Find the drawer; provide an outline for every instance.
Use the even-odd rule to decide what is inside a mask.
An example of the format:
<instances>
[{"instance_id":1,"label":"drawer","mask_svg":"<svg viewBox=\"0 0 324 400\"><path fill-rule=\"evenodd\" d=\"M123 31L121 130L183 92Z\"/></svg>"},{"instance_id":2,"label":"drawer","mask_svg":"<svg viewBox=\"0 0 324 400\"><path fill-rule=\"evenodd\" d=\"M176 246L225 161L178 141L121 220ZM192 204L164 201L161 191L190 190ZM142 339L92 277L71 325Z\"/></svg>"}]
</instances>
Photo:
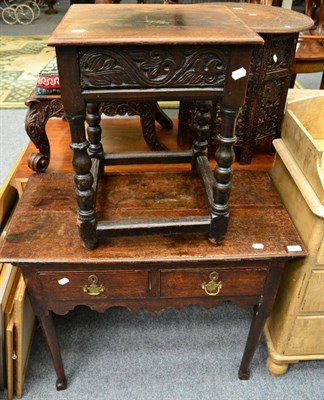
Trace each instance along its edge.
<instances>
[{"instance_id":1,"label":"drawer","mask_svg":"<svg viewBox=\"0 0 324 400\"><path fill-rule=\"evenodd\" d=\"M115 299L126 298L146 298L149 294L149 285L148 283L149 271L123 271L119 270L109 271L92 270L84 271L53 271L39 272L39 278L43 286L47 289L43 291L51 298L59 301L80 300L91 299L92 300L96 298L100 299L107 298Z\"/></svg>"},{"instance_id":2,"label":"drawer","mask_svg":"<svg viewBox=\"0 0 324 400\"><path fill-rule=\"evenodd\" d=\"M220 269L216 268L212 269L192 269L170 270L161 270L160 275L160 296L163 298L195 297L212 296L247 296L260 295L262 292L267 273L267 267L262 267L258 268L247 268L243 269L233 268Z\"/></svg>"}]
</instances>

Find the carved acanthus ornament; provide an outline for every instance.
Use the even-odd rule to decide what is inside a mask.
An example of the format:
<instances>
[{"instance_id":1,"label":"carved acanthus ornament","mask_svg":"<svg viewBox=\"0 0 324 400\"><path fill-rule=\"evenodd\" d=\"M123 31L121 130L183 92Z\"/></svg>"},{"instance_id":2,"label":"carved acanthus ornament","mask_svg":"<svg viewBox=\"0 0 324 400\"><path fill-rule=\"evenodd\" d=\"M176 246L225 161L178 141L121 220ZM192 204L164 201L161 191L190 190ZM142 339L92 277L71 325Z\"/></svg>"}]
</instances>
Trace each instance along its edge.
<instances>
[{"instance_id":1,"label":"carved acanthus ornament","mask_svg":"<svg viewBox=\"0 0 324 400\"><path fill-rule=\"evenodd\" d=\"M83 88L100 87L111 88L115 86L136 87L166 87L184 87L188 86L199 87L222 87L224 83L228 52L226 48L221 51L211 47L194 49L185 47L173 48L163 48L157 49L146 49L141 50L129 48L114 50L105 49L99 53L95 50L80 50L81 84Z\"/></svg>"}]
</instances>

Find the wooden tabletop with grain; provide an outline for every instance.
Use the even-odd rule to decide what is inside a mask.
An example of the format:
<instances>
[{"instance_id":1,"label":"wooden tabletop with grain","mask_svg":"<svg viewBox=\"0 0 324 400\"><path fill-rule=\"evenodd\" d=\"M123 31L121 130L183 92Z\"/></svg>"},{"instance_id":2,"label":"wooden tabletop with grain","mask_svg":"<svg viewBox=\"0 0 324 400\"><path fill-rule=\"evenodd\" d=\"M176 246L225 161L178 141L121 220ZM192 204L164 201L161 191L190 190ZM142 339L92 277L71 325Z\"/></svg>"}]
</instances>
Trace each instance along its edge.
<instances>
[{"instance_id":1,"label":"wooden tabletop with grain","mask_svg":"<svg viewBox=\"0 0 324 400\"><path fill-rule=\"evenodd\" d=\"M53 46L82 45L179 45L188 44L192 45L207 44L246 44L250 45L263 44L263 39L250 28L228 7L223 4L211 5L206 4L188 5L173 5L143 4L139 5L129 4L125 5L111 4L99 4L95 5L72 5L61 22L49 38L48 45Z\"/></svg>"},{"instance_id":2,"label":"wooden tabletop with grain","mask_svg":"<svg viewBox=\"0 0 324 400\"><path fill-rule=\"evenodd\" d=\"M71 6L61 22L49 38L48 45L52 46L67 45L150 45L207 44L263 44L262 40L256 33L287 33L298 32L308 29L313 26L313 20L303 14L283 8L244 3L217 3L208 3L172 5L150 4L98 4L94 5L84 4L76 4Z\"/></svg>"}]
</instances>

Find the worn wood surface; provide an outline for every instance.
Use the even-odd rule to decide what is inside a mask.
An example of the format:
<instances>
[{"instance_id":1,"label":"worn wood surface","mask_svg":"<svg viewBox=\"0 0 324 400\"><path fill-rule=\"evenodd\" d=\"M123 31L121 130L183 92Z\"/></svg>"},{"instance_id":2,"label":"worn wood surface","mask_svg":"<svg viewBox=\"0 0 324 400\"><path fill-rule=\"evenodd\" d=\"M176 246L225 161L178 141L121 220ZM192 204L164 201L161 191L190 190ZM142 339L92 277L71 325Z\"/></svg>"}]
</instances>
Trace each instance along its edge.
<instances>
[{"instance_id":1,"label":"worn wood surface","mask_svg":"<svg viewBox=\"0 0 324 400\"><path fill-rule=\"evenodd\" d=\"M31 175L28 192L21 200L12 223L12 227L1 256L6 261L36 263L44 262L93 263L115 263L125 259L134 264L137 260L165 261L177 259L187 261L197 258L201 260L257 258L262 259L270 256L286 259L297 254L287 252L286 245L301 243L279 198L272 186L268 175L262 172L238 171L234 175L230 219L228 236L223 245L218 247L210 244L205 235L152 236L129 238L103 239L103 245L90 252L84 249L79 241L76 223L76 204L73 191L73 178L71 174L55 174ZM97 203L98 214L108 220L158 215L170 216L175 215L201 215L207 212L204 192L199 181L190 177L190 172L178 174L154 172L148 174L134 173L130 175L114 174L106 176L99 187ZM263 251L252 249L252 243L264 243ZM28 242L33 242L33 246L25 246Z\"/></svg>"},{"instance_id":2,"label":"worn wood surface","mask_svg":"<svg viewBox=\"0 0 324 400\"><path fill-rule=\"evenodd\" d=\"M221 32L221 39L228 43L237 42L242 42L248 37L258 43L258 38L253 31L260 33L274 32L278 33L289 32L296 32L310 28L313 24L311 18L290 10L250 4L227 3L219 4L174 5L170 6L162 5L131 5L127 4L97 5L95 7L87 5L73 5L63 19L63 24L54 31L48 42L49 45L68 44L81 40L85 44L102 44L103 42L111 44L169 44L184 43L197 44L201 42L215 43L215 30ZM252 29L248 32L240 27L241 20ZM94 31L90 36L87 31L88 23ZM197 25L197 20L206 22L203 27ZM72 33L73 37L66 40L66 32ZM111 13L111 7L118 11L118 16ZM235 14L235 19L228 17L231 13ZM129 32L134 29L136 33L130 36ZM140 9L146 9L143 14Z\"/></svg>"},{"instance_id":3,"label":"worn wood surface","mask_svg":"<svg viewBox=\"0 0 324 400\"><path fill-rule=\"evenodd\" d=\"M298 32L312 27L314 23L312 19L298 12L279 7L265 6L259 4L239 3L241 4L233 3L227 3L227 6L244 22L257 33L271 33L275 34L280 33L285 33Z\"/></svg>"},{"instance_id":4,"label":"worn wood surface","mask_svg":"<svg viewBox=\"0 0 324 400\"><path fill-rule=\"evenodd\" d=\"M50 311L63 314L81 304L101 312L111 306L125 306L132 310L140 308L154 312L159 311L171 306L178 308L191 304L198 304L207 308L214 306L224 301L231 301L242 307L254 307L255 310L239 370L239 379L250 379L249 368L265 322L271 311L285 261L295 257L305 256L305 250L266 173L253 171L237 171L234 178L231 214L228 236L221 246L213 246L207 239L206 235L189 234L106 239L98 248L91 251L85 250L80 244L75 219L76 206L74 198L72 173L33 174L20 201L4 245L1 251L1 257L22 267L33 309L39 319L52 356L57 376L56 389L63 390L67 385L58 343ZM188 172L161 171L117 173L107 171L99 186L97 208L107 218L130 218L155 215L200 215L207 211L203 191L199 181ZM286 245L301 245L302 252L288 252ZM253 248L254 243L261 243L265 248L257 249ZM89 295L93 289L97 295Z\"/></svg>"},{"instance_id":5,"label":"worn wood surface","mask_svg":"<svg viewBox=\"0 0 324 400\"><path fill-rule=\"evenodd\" d=\"M201 44L218 44L247 43L262 43L262 39L242 22L230 9L222 4L212 6L207 4L193 5L174 5L170 6L153 4L140 5L128 4L120 5L114 4L100 5L95 6L89 5L74 5L68 10L59 26L55 29L48 41L49 46L81 44L86 45L154 45Z\"/></svg>"}]
</instances>

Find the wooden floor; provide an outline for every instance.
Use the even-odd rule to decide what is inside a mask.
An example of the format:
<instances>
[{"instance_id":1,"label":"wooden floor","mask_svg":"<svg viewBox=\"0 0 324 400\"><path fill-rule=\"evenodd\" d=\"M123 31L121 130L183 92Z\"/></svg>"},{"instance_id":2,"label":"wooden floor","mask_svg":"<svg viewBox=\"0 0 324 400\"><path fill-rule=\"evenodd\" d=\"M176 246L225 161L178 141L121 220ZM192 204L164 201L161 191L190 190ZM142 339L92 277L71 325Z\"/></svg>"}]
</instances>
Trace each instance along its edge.
<instances>
[{"instance_id":1,"label":"wooden floor","mask_svg":"<svg viewBox=\"0 0 324 400\"><path fill-rule=\"evenodd\" d=\"M106 152L148 151L148 148L143 138L139 118L116 118L112 119L103 119L101 123L103 135L103 145ZM60 119L51 119L47 124L47 131L51 146L51 161L47 172L72 172L71 160L72 158L72 152L69 147L70 137L68 123ZM27 161L30 154L38 150L30 143L10 183L19 190L20 183L25 183L32 172L28 167ZM256 154L251 164L242 166L235 162L234 165L234 170L254 170L265 171L270 170L273 163L274 156L270 154ZM160 140L171 150L181 149L177 144L177 121L175 118L173 130L166 130L157 125L157 133ZM165 168L169 169L180 170L185 167L181 165L153 166L133 166L111 167L110 171L123 170L142 170L153 169L160 170ZM214 167L216 161L210 160L211 167Z\"/></svg>"}]
</instances>

